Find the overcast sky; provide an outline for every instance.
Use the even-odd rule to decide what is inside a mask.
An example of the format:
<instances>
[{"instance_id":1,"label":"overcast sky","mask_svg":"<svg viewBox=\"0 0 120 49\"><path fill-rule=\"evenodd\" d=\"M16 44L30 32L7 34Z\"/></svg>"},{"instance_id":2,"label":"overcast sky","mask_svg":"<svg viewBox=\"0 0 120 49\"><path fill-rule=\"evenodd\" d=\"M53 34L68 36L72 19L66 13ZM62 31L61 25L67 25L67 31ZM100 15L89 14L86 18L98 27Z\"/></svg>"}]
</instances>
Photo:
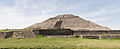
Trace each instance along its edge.
<instances>
[{"instance_id":1,"label":"overcast sky","mask_svg":"<svg viewBox=\"0 0 120 49\"><path fill-rule=\"evenodd\" d=\"M38 23L43 21L49 18L53 17L57 15L66 14L70 14L77 15L87 20L89 20L97 24L108 27L112 29L120 29L120 0L0 0L0 29L6 29L4 28L15 29L21 29L29 26L35 23Z\"/></svg>"}]
</instances>

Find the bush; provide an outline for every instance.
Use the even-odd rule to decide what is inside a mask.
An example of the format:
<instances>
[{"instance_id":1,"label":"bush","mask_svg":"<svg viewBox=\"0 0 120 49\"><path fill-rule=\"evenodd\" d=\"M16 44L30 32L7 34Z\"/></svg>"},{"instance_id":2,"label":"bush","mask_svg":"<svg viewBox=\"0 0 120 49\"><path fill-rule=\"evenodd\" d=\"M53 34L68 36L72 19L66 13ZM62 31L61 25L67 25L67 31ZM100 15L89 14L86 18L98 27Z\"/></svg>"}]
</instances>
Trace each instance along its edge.
<instances>
[{"instance_id":1,"label":"bush","mask_svg":"<svg viewBox=\"0 0 120 49\"><path fill-rule=\"evenodd\" d=\"M79 38L81 36L78 35L74 35L76 36L72 36L72 38Z\"/></svg>"},{"instance_id":2,"label":"bush","mask_svg":"<svg viewBox=\"0 0 120 49\"><path fill-rule=\"evenodd\" d=\"M38 39L39 38L43 38L44 36L43 35L39 35L39 36L34 37Z\"/></svg>"}]
</instances>

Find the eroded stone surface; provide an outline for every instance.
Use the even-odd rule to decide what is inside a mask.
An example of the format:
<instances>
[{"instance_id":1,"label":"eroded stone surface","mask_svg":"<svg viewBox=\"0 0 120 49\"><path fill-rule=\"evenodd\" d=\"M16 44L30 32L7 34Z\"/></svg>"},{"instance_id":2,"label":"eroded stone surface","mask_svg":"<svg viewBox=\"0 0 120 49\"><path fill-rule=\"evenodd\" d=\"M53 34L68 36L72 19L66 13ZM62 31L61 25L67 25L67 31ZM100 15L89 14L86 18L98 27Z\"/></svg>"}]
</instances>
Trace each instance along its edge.
<instances>
[{"instance_id":1,"label":"eroded stone surface","mask_svg":"<svg viewBox=\"0 0 120 49\"><path fill-rule=\"evenodd\" d=\"M0 32L0 38L8 38L12 36L13 32Z\"/></svg>"},{"instance_id":2,"label":"eroded stone surface","mask_svg":"<svg viewBox=\"0 0 120 49\"><path fill-rule=\"evenodd\" d=\"M35 36L33 31L31 30L27 30L23 31L14 31L12 36L15 38L34 38Z\"/></svg>"},{"instance_id":3,"label":"eroded stone surface","mask_svg":"<svg viewBox=\"0 0 120 49\"><path fill-rule=\"evenodd\" d=\"M63 15L59 15L53 18L51 18L41 23L37 23L32 25L26 28L29 29L33 29L33 28L37 29L35 28L40 29L55 29L60 27L60 29L65 29L78 30L111 30L109 28L101 26L97 24L93 23L90 21L85 20L79 17L80 16L75 16L71 14L65 14ZM55 26L58 21L62 21L62 24L61 22L60 26L55 27Z\"/></svg>"}]
</instances>

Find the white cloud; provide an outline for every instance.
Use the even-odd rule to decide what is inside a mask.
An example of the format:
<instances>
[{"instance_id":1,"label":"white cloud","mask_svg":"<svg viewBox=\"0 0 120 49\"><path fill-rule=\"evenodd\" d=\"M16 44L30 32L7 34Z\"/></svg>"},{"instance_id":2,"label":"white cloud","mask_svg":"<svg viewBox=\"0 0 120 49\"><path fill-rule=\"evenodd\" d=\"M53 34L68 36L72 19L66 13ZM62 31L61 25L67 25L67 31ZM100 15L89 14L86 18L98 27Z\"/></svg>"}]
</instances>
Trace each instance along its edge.
<instances>
[{"instance_id":1,"label":"white cloud","mask_svg":"<svg viewBox=\"0 0 120 49\"><path fill-rule=\"evenodd\" d=\"M83 16L88 17L92 17L99 16L105 14L105 10L107 9L103 8L97 11L88 13L82 14Z\"/></svg>"},{"instance_id":2,"label":"white cloud","mask_svg":"<svg viewBox=\"0 0 120 49\"><path fill-rule=\"evenodd\" d=\"M103 22L109 19L105 18L100 18L98 19L89 19L90 21L97 22Z\"/></svg>"},{"instance_id":3,"label":"white cloud","mask_svg":"<svg viewBox=\"0 0 120 49\"><path fill-rule=\"evenodd\" d=\"M116 8L116 6L112 5L113 6L104 7L104 4L103 7L98 8L95 6L90 6L93 5L98 2L94 1L88 0L83 1L75 0L76 1L70 0L51 0L53 1L49 0L14 0L15 2L16 3L12 6L6 7L2 6L0 9L0 17L3 17L1 18L0 19L1 20L0 23L1 23L0 26L1 30L3 28L24 28L30 25L38 22L42 22L42 21L54 16L56 16L58 14L65 14L67 13L80 15L81 17L85 18L94 22L98 22L110 20L107 18L109 17L104 15L108 14L108 15L112 13L120 12L120 8ZM89 9L89 7L94 7L96 9L98 10L92 11L94 9ZM87 12L84 10L87 10L91 12ZM101 18L98 18L98 16L101 16Z\"/></svg>"},{"instance_id":4,"label":"white cloud","mask_svg":"<svg viewBox=\"0 0 120 49\"><path fill-rule=\"evenodd\" d=\"M104 24L104 26L108 27L114 30L120 30L120 26L119 28L120 24Z\"/></svg>"},{"instance_id":5,"label":"white cloud","mask_svg":"<svg viewBox=\"0 0 120 49\"><path fill-rule=\"evenodd\" d=\"M18 28L23 28L27 27L32 24L35 23L40 22L46 19L50 16L52 15L48 14L49 11L44 12L46 11L42 11L38 12L41 14L35 15L36 14L31 15L27 15L27 12L24 11L27 7L23 9L24 8L18 7L19 5L18 6L16 5L13 7L8 7L0 8L0 12L1 14L0 15L1 19L0 17L1 22L0 20L1 25L0 23L0 29L4 29L7 28L11 29ZM27 11L33 13L35 12ZM32 8L35 9L35 8L36 7ZM39 10L38 9L38 11L39 11Z\"/></svg>"}]
</instances>

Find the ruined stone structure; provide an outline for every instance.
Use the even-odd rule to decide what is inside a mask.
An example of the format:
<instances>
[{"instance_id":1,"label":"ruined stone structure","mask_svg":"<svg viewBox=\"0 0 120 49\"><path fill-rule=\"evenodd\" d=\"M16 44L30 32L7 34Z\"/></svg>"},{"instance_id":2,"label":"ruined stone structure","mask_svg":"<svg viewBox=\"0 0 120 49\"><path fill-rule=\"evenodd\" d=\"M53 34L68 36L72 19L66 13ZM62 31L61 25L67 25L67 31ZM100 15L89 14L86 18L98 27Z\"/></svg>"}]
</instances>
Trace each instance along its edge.
<instances>
[{"instance_id":1,"label":"ruined stone structure","mask_svg":"<svg viewBox=\"0 0 120 49\"><path fill-rule=\"evenodd\" d=\"M81 38L89 38L92 39L90 38L97 39L120 39L120 30L91 30L93 31L88 30L84 31L86 30L82 30L80 31L74 31L73 35L76 35L80 37Z\"/></svg>"},{"instance_id":2,"label":"ruined stone structure","mask_svg":"<svg viewBox=\"0 0 120 49\"><path fill-rule=\"evenodd\" d=\"M34 35L42 35L49 36L56 35L54 36L59 35L72 35L73 33L73 31L69 29L46 29L48 30L44 29L46 30L43 29L41 30L34 30L32 31L36 34Z\"/></svg>"},{"instance_id":3,"label":"ruined stone structure","mask_svg":"<svg viewBox=\"0 0 120 49\"><path fill-rule=\"evenodd\" d=\"M7 38L11 37L16 38L33 38L37 36L42 35L49 38L70 38L74 36L76 36L78 38L82 38L97 39L117 39L119 38L120 40L120 30L110 30L109 28L101 26L97 24L93 23L90 21L85 20L81 18L78 16L77 16L70 14L66 14L62 15L59 15L55 17L49 19L41 23L37 23L30 26L24 29L33 29L31 30L18 31L6 32L0 32L0 38Z\"/></svg>"},{"instance_id":4,"label":"ruined stone structure","mask_svg":"<svg viewBox=\"0 0 120 49\"><path fill-rule=\"evenodd\" d=\"M104 35L102 34L107 35L105 34L110 35L120 35L120 30L96 30L92 31L88 30L84 31L82 30L80 31L74 31L74 35L89 35L87 36L92 35L102 35L100 34Z\"/></svg>"},{"instance_id":5,"label":"ruined stone structure","mask_svg":"<svg viewBox=\"0 0 120 49\"><path fill-rule=\"evenodd\" d=\"M85 30L75 31L68 29L42 29L38 30L29 30L19 31L5 32L0 32L0 38L10 38L8 37L17 38L35 38L36 36L43 35L44 37L53 38L73 38L71 37L76 36L78 38L82 38L97 39L120 39L120 30L95 30L89 31L91 30Z\"/></svg>"},{"instance_id":6,"label":"ruined stone structure","mask_svg":"<svg viewBox=\"0 0 120 49\"><path fill-rule=\"evenodd\" d=\"M0 38L8 38L12 36L13 32L0 32Z\"/></svg>"},{"instance_id":7,"label":"ruined stone structure","mask_svg":"<svg viewBox=\"0 0 120 49\"><path fill-rule=\"evenodd\" d=\"M23 31L13 31L12 37L15 38L34 38L35 36L34 32L31 30L27 30Z\"/></svg>"},{"instance_id":8,"label":"ruined stone structure","mask_svg":"<svg viewBox=\"0 0 120 49\"><path fill-rule=\"evenodd\" d=\"M65 29L78 30L111 30L109 28L101 26L97 24L93 23L90 21L85 20L81 18L78 16L77 16L70 14L66 14L62 15L59 15L53 18L51 18L41 23L37 23L30 26L25 29Z\"/></svg>"}]
</instances>

